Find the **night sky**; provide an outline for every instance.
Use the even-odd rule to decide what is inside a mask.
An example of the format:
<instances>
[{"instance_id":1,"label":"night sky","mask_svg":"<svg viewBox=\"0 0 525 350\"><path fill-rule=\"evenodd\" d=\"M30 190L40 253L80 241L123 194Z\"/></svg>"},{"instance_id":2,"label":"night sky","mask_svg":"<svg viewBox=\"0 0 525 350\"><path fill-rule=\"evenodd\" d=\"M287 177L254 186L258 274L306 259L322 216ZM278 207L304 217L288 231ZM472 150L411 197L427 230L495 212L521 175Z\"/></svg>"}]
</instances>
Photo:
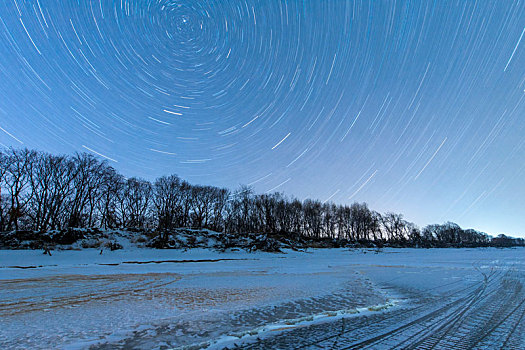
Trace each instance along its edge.
<instances>
[{"instance_id":1,"label":"night sky","mask_svg":"<svg viewBox=\"0 0 525 350\"><path fill-rule=\"evenodd\" d=\"M191 182L233 188L247 183L260 193L278 191L304 199L308 197L340 203L367 202L373 210L400 212L419 225L452 221L493 234L525 235L525 2L508 0L456 1L224 0L1 0L0 5L0 147L28 147L60 154L81 151L100 155L125 175L151 179L172 172Z\"/></svg>"}]
</instances>

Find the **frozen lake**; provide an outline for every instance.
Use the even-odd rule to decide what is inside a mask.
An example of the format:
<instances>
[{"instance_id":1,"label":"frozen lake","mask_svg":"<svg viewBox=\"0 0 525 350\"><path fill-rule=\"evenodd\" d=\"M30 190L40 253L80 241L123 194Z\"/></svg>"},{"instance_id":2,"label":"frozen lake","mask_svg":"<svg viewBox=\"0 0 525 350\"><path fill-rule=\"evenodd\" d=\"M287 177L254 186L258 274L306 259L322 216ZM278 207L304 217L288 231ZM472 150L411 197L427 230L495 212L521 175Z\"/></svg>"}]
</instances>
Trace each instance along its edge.
<instances>
[{"instance_id":1,"label":"frozen lake","mask_svg":"<svg viewBox=\"0 0 525 350\"><path fill-rule=\"evenodd\" d=\"M190 251L134 249L100 253L96 250L53 252L53 256L43 255L41 251L1 251L0 258L0 343L3 348L97 348L146 348L169 349L198 345L203 348L231 347L281 349L312 348L456 348L524 348L525 278L525 249L488 249L401 249L369 250L325 249L281 254L233 252L221 253L205 250Z\"/></svg>"}]
</instances>

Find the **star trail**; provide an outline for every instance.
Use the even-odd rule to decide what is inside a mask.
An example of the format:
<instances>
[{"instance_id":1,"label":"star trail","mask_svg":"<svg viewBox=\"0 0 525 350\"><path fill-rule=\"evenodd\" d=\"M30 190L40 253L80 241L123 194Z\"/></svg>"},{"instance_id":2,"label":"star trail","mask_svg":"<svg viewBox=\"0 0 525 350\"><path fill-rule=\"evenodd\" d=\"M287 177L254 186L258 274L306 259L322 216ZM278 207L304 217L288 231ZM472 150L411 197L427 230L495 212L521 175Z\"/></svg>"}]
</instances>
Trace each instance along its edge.
<instances>
[{"instance_id":1,"label":"star trail","mask_svg":"<svg viewBox=\"0 0 525 350\"><path fill-rule=\"evenodd\" d=\"M525 235L525 2L516 0L480 1L422 1L178 0L3 0L0 4L0 147L27 147L57 153L88 152L104 158L125 175L149 178L175 173L191 182L234 188L248 183L259 193L278 191L303 199L308 197L340 203L366 201L375 210L400 212L419 225L450 220L491 233Z\"/></svg>"}]
</instances>

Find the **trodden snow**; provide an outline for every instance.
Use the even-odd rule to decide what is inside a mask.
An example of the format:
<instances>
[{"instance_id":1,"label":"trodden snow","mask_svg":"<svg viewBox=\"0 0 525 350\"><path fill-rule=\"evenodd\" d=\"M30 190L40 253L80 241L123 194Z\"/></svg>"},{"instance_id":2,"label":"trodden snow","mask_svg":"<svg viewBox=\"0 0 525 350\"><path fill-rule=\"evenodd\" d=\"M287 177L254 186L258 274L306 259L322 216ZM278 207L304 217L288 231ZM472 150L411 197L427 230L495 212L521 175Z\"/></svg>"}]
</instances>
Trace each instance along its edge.
<instances>
[{"instance_id":1,"label":"trodden snow","mask_svg":"<svg viewBox=\"0 0 525 350\"><path fill-rule=\"evenodd\" d=\"M525 278L525 249L480 248L476 249L321 249L298 252L271 253L235 251L220 252L204 249L180 250L129 249L102 252L94 249L54 251L50 257L39 251L3 250L0 255L0 343L4 349L92 348L97 349L124 348L129 349L215 348L234 347L276 349L315 348L455 348L524 348Z\"/></svg>"}]
</instances>

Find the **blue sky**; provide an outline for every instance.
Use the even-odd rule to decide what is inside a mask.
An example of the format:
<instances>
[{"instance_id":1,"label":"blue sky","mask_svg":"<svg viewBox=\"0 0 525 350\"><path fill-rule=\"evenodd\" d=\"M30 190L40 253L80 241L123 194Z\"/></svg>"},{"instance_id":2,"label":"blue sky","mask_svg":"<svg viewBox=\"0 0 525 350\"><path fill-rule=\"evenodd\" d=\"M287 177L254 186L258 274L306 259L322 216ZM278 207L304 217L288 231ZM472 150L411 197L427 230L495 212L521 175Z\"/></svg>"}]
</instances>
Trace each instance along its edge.
<instances>
[{"instance_id":1,"label":"blue sky","mask_svg":"<svg viewBox=\"0 0 525 350\"><path fill-rule=\"evenodd\" d=\"M174 173L192 182L231 187L250 183L258 192L279 191L302 198L315 198L342 203L365 201L375 210L400 212L419 225L452 221L493 234L525 235L525 3L518 1L205 1L105 1L4 0L0 5L0 146L29 147L56 153L89 152L101 155L126 175L153 179L160 175Z\"/></svg>"}]
</instances>

